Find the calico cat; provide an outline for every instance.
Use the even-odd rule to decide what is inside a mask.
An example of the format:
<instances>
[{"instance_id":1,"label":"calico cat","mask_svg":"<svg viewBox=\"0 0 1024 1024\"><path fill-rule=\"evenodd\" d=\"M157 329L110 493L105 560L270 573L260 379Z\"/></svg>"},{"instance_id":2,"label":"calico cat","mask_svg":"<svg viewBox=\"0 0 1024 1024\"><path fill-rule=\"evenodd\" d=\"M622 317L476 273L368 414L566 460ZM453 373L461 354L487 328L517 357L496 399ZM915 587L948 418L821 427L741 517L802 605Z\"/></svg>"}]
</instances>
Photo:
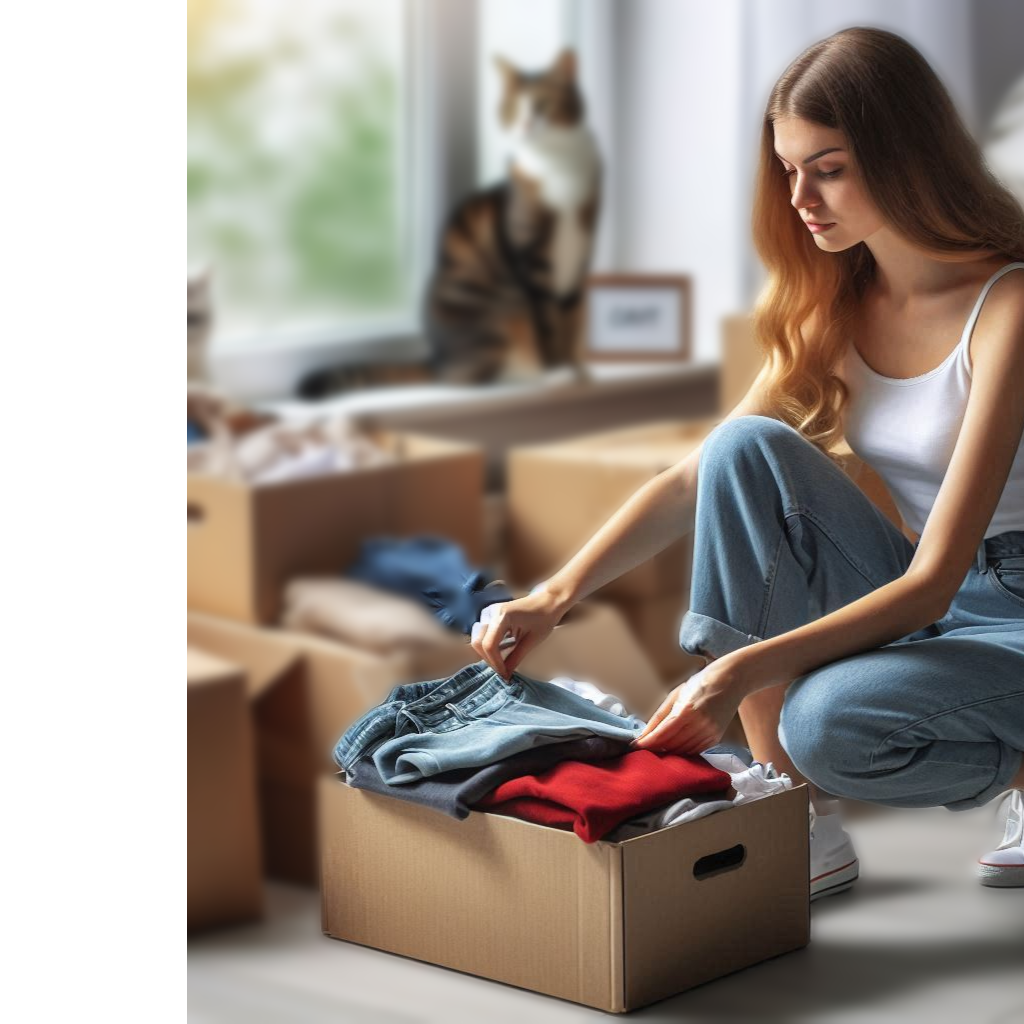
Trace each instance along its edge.
<instances>
[{"instance_id":1,"label":"calico cat","mask_svg":"<svg viewBox=\"0 0 1024 1024\"><path fill-rule=\"evenodd\" d=\"M538 73L522 73L500 57L495 60L504 82L499 117L511 140L508 180L473 194L455 208L443 230L434 273L423 305L426 333L432 349L431 368L436 378L452 382L473 383L535 376L554 367L571 366L579 378L586 377L579 350L583 290L591 262L599 205L600 161L594 136L584 121L584 102L578 86L574 51L564 50L549 69Z\"/></svg>"},{"instance_id":2,"label":"calico cat","mask_svg":"<svg viewBox=\"0 0 1024 1024\"><path fill-rule=\"evenodd\" d=\"M212 302L210 276L210 271L207 269L188 278L188 381L204 381L208 378L207 357L207 349L212 326Z\"/></svg>"}]
</instances>

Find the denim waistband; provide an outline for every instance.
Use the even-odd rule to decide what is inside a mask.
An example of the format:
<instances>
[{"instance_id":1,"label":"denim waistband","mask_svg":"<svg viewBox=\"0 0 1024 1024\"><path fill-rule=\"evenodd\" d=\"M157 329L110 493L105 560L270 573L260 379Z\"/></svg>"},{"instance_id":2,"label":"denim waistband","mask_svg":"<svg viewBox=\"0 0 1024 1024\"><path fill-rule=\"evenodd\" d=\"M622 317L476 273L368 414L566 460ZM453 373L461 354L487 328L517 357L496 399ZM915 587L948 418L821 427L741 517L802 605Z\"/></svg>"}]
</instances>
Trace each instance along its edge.
<instances>
[{"instance_id":1,"label":"denim waistband","mask_svg":"<svg viewBox=\"0 0 1024 1024\"><path fill-rule=\"evenodd\" d=\"M481 661L462 669L453 676L395 687L384 701L365 714L346 731L334 749L334 761L343 769L370 753L385 740L397 734L400 720L411 722L418 730L428 729L451 716L453 706L463 713L470 714L500 693L515 697L522 694L525 677L513 671L508 684L485 662Z\"/></svg>"},{"instance_id":2,"label":"denim waistband","mask_svg":"<svg viewBox=\"0 0 1024 1024\"><path fill-rule=\"evenodd\" d=\"M1024 555L1024 530L1004 532L983 540L976 553L976 566L979 572L983 574L987 571L988 564L997 561L1001 558L1019 555Z\"/></svg>"}]
</instances>

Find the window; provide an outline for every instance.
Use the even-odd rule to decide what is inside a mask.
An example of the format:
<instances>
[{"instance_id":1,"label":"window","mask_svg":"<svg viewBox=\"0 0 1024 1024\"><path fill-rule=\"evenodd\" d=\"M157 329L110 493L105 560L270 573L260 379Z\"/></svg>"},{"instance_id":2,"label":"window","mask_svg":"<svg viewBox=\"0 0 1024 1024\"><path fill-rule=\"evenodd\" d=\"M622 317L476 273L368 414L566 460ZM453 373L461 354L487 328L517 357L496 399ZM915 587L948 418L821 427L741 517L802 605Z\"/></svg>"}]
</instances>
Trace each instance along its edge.
<instances>
[{"instance_id":1,"label":"window","mask_svg":"<svg viewBox=\"0 0 1024 1024\"><path fill-rule=\"evenodd\" d=\"M269 340L328 338L368 325L412 322L419 289L410 168L409 3L416 0L188 0L188 257L190 267L210 265L214 276L218 346L236 347Z\"/></svg>"}]
</instances>

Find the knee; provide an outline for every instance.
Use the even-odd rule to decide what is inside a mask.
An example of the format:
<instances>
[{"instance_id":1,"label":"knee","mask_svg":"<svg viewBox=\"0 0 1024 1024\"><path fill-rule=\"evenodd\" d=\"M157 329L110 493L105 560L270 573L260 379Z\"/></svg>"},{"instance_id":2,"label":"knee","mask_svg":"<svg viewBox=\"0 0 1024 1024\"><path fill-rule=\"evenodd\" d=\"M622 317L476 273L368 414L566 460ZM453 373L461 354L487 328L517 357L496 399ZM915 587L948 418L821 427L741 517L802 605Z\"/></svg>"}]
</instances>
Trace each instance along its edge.
<instances>
[{"instance_id":1,"label":"knee","mask_svg":"<svg viewBox=\"0 0 1024 1024\"><path fill-rule=\"evenodd\" d=\"M701 463L733 464L740 458L755 453L775 449L800 440L799 432L787 424L775 418L761 415L744 415L720 424L706 437L702 450Z\"/></svg>"},{"instance_id":2,"label":"knee","mask_svg":"<svg viewBox=\"0 0 1024 1024\"><path fill-rule=\"evenodd\" d=\"M801 775L827 792L837 796L860 797L863 793L860 783L871 770L870 759L876 741L872 734L871 715L856 705L839 697L839 687L830 686L828 679L816 678L822 673L815 673L813 678L805 677L791 685L787 692L780 718L778 737L782 746Z\"/></svg>"}]
</instances>

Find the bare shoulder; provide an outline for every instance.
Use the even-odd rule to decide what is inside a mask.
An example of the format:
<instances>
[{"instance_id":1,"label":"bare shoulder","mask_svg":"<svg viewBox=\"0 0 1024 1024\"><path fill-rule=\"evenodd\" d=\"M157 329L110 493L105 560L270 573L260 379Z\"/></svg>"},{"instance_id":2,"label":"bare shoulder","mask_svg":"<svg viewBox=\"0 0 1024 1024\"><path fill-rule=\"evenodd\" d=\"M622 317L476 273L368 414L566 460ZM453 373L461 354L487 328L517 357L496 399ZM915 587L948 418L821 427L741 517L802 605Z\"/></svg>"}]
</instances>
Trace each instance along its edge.
<instances>
[{"instance_id":1,"label":"bare shoulder","mask_svg":"<svg viewBox=\"0 0 1024 1024\"><path fill-rule=\"evenodd\" d=\"M968 343L969 365L974 368L977 364L977 356L981 353L983 359L994 347L1004 361L1012 357L1012 353L1024 351L1024 265L1005 272L989 289Z\"/></svg>"},{"instance_id":2,"label":"bare shoulder","mask_svg":"<svg viewBox=\"0 0 1024 1024\"><path fill-rule=\"evenodd\" d=\"M982 339L994 334L1003 334L1008 330L1012 333L1016 333L1018 342L1024 346L1024 335L1019 334L1024 325L1024 264L1018 268L1008 271L992 284L986 297L975 326L975 336L981 335Z\"/></svg>"},{"instance_id":3,"label":"bare shoulder","mask_svg":"<svg viewBox=\"0 0 1024 1024\"><path fill-rule=\"evenodd\" d=\"M1003 297L1008 296L1015 297L1018 302L1024 297L1024 260L1014 262L1014 266L1006 271L992 286L989 291L989 296L994 299L997 295Z\"/></svg>"}]
</instances>

